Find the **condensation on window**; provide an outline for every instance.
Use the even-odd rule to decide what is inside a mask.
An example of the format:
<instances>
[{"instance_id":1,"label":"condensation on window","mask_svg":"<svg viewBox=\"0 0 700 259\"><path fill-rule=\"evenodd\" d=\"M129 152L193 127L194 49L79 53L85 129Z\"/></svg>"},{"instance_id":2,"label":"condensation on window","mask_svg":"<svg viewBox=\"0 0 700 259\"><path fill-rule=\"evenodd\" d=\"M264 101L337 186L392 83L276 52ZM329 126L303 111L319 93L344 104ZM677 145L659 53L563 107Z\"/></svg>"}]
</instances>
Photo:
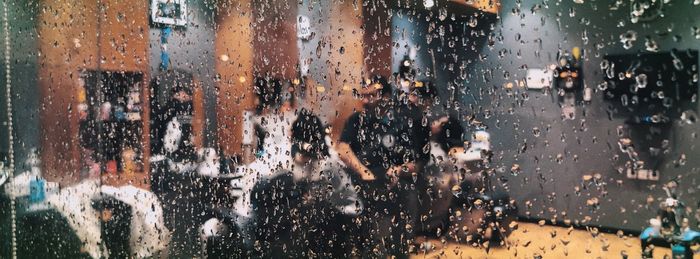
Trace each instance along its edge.
<instances>
[{"instance_id":1,"label":"condensation on window","mask_svg":"<svg viewBox=\"0 0 700 259\"><path fill-rule=\"evenodd\" d=\"M230 0L17 0L2 2L2 68L0 74L0 258L280 258L284 257L381 258L692 258L700 252L700 211L697 136L700 25L698 0L619 0L611 1L559 0L300 0L296 1Z\"/></svg>"}]
</instances>

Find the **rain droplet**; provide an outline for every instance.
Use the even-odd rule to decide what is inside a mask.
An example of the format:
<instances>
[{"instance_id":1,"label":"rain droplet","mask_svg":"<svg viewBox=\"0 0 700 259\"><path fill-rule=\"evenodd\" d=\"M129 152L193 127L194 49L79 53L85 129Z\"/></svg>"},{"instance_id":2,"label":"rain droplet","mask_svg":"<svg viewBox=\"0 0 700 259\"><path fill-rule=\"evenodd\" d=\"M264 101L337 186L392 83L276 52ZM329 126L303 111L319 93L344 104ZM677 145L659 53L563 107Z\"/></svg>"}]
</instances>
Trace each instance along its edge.
<instances>
[{"instance_id":1,"label":"rain droplet","mask_svg":"<svg viewBox=\"0 0 700 259\"><path fill-rule=\"evenodd\" d=\"M601 82L601 83L597 85L598 90L603 91L607 90L608 86L608 82L606 81L605 81Z\"/></svg>"},{"instance_id":2,"label":"rain droplet","mask_svg":"<svg viewBox=\"0 0 700 259\"><path fill-rule=\"evenodd\" d=\"M439 9L439 17L438 17L440 21L444 21L447 17L447 9L443 7Z\"/></svg>"},{"instance_id":3,"label":"rain droplet","mask_svg":"<svg viewBox=\"0 0 700 259\"><path fill-rule=\"evenodd\" d=\"M636 83L637 84L636 87L641 88L646 88L647 84L647 75L645 74L640 74L635 77Z\"/></svg>"},{"instance_id":4,"label":"rain droplet","mask_svg":"<svg viewBox=\"0 0 700 259\"><path fill-rule=\"evenodd\" d=\"M635 31L631 30L628 31L620 35L620 41L625 49L629 49L633 47L634 40L635 42L636 40L637 34Z\"/></svg>"},{"instance_id":5,"label":"rain droplet","mask_svg":"<svg viewBox=\"0 0 700 259\"><path fill-rule=\"evenodd\" d=\"M654 40L650 38L646 38L645 45L647 51L653 52L657 52L659 49L659 48L658 44Z\"/></svg>"}]
</instances>

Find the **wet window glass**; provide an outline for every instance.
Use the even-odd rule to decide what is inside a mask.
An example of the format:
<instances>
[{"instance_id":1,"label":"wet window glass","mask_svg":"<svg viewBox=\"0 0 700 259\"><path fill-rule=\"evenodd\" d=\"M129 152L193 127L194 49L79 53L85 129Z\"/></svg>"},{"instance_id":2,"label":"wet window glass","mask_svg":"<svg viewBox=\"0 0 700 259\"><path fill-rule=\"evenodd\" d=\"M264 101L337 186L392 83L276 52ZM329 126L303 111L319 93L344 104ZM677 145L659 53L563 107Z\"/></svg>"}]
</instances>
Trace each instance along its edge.
<instances>
[{"instance_id":1,"label":"wet window glass","mask_svg":"<svg viewBox=\"0 0 700 259\"><path fill-rule=\"evenodd\" d=\"M0 137L0 258L566 258L696 258L700 253L700 164L698 160L698 97L700 29L700 0L512 0L265 0L17 0L1 2Z\"/></svg>"}]
</instances>

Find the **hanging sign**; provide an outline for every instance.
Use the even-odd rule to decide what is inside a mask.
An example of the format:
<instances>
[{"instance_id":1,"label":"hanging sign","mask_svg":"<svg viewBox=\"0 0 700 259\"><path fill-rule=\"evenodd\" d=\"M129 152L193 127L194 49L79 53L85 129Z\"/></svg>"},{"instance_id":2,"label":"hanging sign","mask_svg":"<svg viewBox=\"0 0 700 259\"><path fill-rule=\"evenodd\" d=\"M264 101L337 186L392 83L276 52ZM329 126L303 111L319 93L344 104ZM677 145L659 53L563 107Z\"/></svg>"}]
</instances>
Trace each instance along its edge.
<instances>
[{"instance_id":1,"label":"hanging sign","mask_svg":"<svg viewBox=\"0 0 700 259\"><path fill-rule=\"evenodd\" d=\"M300 14L297 18L297 34L298 38L303 39L308 39L311 35L311 29L310 20L307 16L301 15Z\"/></svg>"}]
</instances>

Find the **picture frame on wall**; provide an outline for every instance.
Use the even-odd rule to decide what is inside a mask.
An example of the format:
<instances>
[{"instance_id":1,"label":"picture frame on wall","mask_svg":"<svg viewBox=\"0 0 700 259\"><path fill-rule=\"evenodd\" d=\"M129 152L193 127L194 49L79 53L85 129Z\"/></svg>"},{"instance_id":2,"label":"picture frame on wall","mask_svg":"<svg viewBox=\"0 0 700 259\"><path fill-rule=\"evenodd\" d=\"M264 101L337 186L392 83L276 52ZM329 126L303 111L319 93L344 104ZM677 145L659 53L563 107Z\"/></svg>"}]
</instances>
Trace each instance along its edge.
<instances>
[{"instance_id":1,"label":"picture frame on wall","mask_svg":"<svg viewBox=\"0 0 700 259\"><path fill-rule=\"evenodd\" d=\"M152 23L159 24L178 26L185 26L187 23L187 7L186 0L151 0L151 4L150 9Z\"/></svg>"}]
</instances>

